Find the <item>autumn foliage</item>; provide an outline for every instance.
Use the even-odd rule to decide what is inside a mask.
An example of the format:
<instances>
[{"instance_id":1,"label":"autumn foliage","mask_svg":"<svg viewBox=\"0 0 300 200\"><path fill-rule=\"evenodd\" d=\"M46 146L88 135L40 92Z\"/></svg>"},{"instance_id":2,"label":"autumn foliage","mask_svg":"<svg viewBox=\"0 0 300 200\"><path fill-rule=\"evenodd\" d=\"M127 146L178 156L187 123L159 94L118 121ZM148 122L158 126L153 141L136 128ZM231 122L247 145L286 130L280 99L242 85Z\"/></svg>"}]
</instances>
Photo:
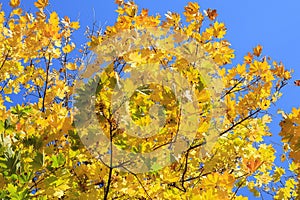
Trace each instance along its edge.
<instances>
[{"instance_id":1,"label":"autumn foliage","mask_svg":"<svg viewBox=\"0 0 300 200\"><path fill-rule=\"evenodd\" d=\"M273 136L267 125L273 121L268 109L280 98L282 89L291 77L291 72L286 69L283 64L263 55L261 45L254 47L252 51L245 54L243 63L235 65L231 64L235 56L234 51L230 46L230 42L224 39L227 30L224 23L217 20L217 10L211 9L202 12L198 3L189 3L185 6L183 14L169 12L163 17L159 15L150 16L147 9L141 9L133 2L116 1L118 17L114 25L106 27L102 30L86 29L87 43L80 46L71 35L80 28L79 22L60 16L54 11L49 14L44 10L49 4L48 0L38 0L34 3L37 13L31 13L21 9L19 0L11 0L9 4L12 9L10 13L0 12L0 195L1 199L206 199L247 199L247 193L240 192L244 188L254 195L277 199L298 199L298 194L299 138L300 110L294 109L290 115L283 114L285 119L281 122L281 134L284 145L275 146L267 140ZM155 69L176 71L187 80L196 101L195 121L199 124L193 133L193 138L179 140L185 148L178 154L162 158L156 157L140 158L141 165L135 164L143 169L138 171L125 161L112 162L113 146L132 155L147 153L175 144L179 126L190 127L195 124L184 125L188 118L182 116L182 102L177 101L175 92L170 91L171 86L152 83L138 86L123 74L129 73L133 76L149 70L149 77ZM134 90L130 98L128 118L117 118L111 99L115 94L114 89L122 83L123 78L125 91ZM157 134L138 139L130 135L130 130L120 127L124 120L132 120L137 126L148 126L153 120L163 127ZM216 72L211 80L218 81L220 87L209 87L209 82L196 66L201 56L200 66L208 66ZM92 131L98 130L95 125L101 127L108 143L93 141L97 135L89 140ZM144 43L144 49L137 49L124 53L118 53L136 43ZM147 43L147 30L155 30L149 33L161 39L154 43ZM86 121L90 119L85 110L95 112L96 122L87 126ZM210 129L212 120L218 121L219 125L215 135L211 134ZM98 158L87 147L87 143L92 143L91 147L96 148L98 153L106 156ZM174 53L178 49L194 55L191 59ZM123 33L128 33L130 39L111 43ZM290 167L284 168L276 161L278 157ZM278 154L275 149L283 149L287 156ZM79 85L83 77L89 79L85 84ZM153 69L141 68L150 62ZM217 106L217 110L218 120L212 114ZM212 89L223 89L213 95ZM186 107L187 113L191 111L192 107ZM156 119L152 113L160 113ZM172 36L163 37L166 32ZM210 100L211 96L219 98ZM96 76L91 75L98 72Z\"/></svg>"}]
</instances>

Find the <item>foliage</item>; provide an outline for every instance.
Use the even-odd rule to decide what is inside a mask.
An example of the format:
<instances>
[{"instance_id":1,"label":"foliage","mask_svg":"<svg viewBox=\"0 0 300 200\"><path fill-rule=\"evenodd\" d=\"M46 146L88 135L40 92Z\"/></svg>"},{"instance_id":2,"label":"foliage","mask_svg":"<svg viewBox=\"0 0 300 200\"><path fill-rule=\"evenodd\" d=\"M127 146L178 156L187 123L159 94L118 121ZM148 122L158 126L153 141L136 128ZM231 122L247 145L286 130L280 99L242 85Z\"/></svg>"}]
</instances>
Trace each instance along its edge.
<instances>
[{"instance_id":1,"label":"foliage","mask_svg":"<svg viewBox=\"0 0 300 200\"><path fill-rule=\"evenodd\" d=\"M289 154L287 155L295 161L291 163L289 165L289 170L293 172L298 175L298 177L297 181L299 181L299 158L299 149L300 145L299 140L299 124L300 124L299 120L300 114L299 116L300 111L299 109L293 108L291 113L287 115L281 110L277 113L281 113L283 117L283 119L280 123L281 129L280 136L282 136L282 141L284 144L283 148L285 153L281 157L282 161L286 159L286 154ZM283 190L279 192L280 198L285 197L286 199L287 192ZM293 188L291 184L290 186L286 186L288 191ZM299 182L297 188L297 192L299 195ZM294 185L296 183L290 183Z\"/></svg>"},{"instance_id":2,"label":"foliage","mask_svg":"<svg viewBox=\"0 0 300 200\"><path fill-rule=\"evenodd\" d=\"M280 199L297 198L296 176L299 160L299 143L298 139L299 119L299 110L295 110L281 123L283 140L286 144L282 147L291 157L289 170L278 166L275 162L277 155L274 147L265 140L272 136L267 125L273 120L267 111L281 95L280 91L291 77L290 72L285 69L284 65L262 55L262 48L260 44L245 56L243 63L227 68L234 56L234 52L229 43L224 37L226 33L225 23L217 21L217 10L208 9L203 14L198 3L188 3L182 16L177 13L168 12L164 20L160 15L149 16L147 9L138 10L138 6L132 2L116 1L119 15L114 26L107 26L103 33L91 30L87 31L89 41L79 51L72 39L73 32L80 28L79 23L66 17L60 18L56 12L46 13L45 9L49 4L48 0L37 0L34 4L38 11L34 14L21 9L19 0L10 0L11 13L0 12L0 131L1 135L0 146L0 199L117 199L248 199L238 192L244 187L256 196L267 195ZM172 93L167 91L171 88L151 84L137 88L135 93L131 96L130 114L135 123L141 125L149 125L151 109L156 102L163 102L156 109L161 111L167 125L158 135L138 140L126 133L119 127L120 121L112 117L113 111L109 100L123 73L138 69L143 62L150 62L168 68L176 69L188 80L196 94L200 125L192 141L186 144L186 148L180 155L171 157L172 164L166 166L148 165L148 172L138 173L126 168L125 162L117 166L94 157L82 142L80 132L75 125L80 123L80 119L90 118L74 108L73 101L77 100L78 105L91 105L88 101L94 97L97 119L109 140L108 144L112 144L131 153L151 152L167 143L171 145L179 124L185 124L180 119L179 104ZM203 56L217 64L217 75L224 87L218 100L225 108L221 126L215 143L205 155L202 154L208 130L207 125L211 119L209 103L210 92L205 88L208 84L189 62L166 51L155 48L155 44L150 48L115 57L99 74L78 90L74 88L80 79L79 71L88 77L94 72L85 69L86 61L92 52L104 52L111 38L127 30L140 30L157 27L186 36L190 40L196 41L204 52ZM93 87L98 92L92 97L88 89ZM126 82L128 87L134 87L134 83ZM15 97L23 97L22 102ZM195 50L197 46L193 46L189 49ZM158 93L148 92L156 89ZM100 64L106 63L104 58ZM76 90L78 96L73 95ZM122 48L123 42L118 47Z\"/></svg>"}]
</instances>

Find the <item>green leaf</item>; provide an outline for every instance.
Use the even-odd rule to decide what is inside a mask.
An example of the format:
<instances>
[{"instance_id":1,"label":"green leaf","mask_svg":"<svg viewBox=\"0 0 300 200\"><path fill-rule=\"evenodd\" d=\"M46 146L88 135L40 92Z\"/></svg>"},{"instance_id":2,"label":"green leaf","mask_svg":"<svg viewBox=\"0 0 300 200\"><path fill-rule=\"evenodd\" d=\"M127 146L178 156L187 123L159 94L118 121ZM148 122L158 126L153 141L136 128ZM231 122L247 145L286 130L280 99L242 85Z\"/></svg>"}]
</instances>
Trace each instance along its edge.
<instances>
[{"instance_id":1,"label":"green leaf","mask_svg":"<svg viewBox=\"0 0 300 200\"><path fill-rule=\"evenodd\" d=\"M56 168L57 168L64 164L65 163L65 159L63 154L59 153L61 154L58 154L58 156L53 155L51 158L52 162L52 163L51 167Z\"/></svg>"},{"instance_id":2,"label":"green leaf","mask_svg":"<svg viewBox=\"0 0 300 200\"><path fill-rule=\"evenodd\" d=\"M15 186L12 184L8 184L7 189L7 191L11 194L13 194L17 192L17 186Z\"/></svg>"},{"instance_id":3,"label":"green leaf","mask_svg":"<svg viewBox=\"0 0 300 200\"><path fill-rule=\"evenodd\" d=\"M32 175L32 172L27 172L29 173L24 173L19 176L20 183L24 184L28 183L31 179Z\"/></svg>"},{"instance_id":4,"label":"green leaf","mask_svg":"<svg viewBox=\"0 0 300 200\"><path fill-rule=\"evenodd\" d=\"M159 163L155 162L151 167L151 171L157 171L161 169L162 167Z\"/></svg>"},{"instance_id":5,"label":"green leaf","mask_svg":"<svg viewBox=\"0 0 300 200\"><path fill-rule=\"evenodd\" d=\"M34 170L37 170L43 167L44 166L45 158L44 151L43 153L37 152L37 153L31 164L33 166Z\"/></svg>"}]
</instances>

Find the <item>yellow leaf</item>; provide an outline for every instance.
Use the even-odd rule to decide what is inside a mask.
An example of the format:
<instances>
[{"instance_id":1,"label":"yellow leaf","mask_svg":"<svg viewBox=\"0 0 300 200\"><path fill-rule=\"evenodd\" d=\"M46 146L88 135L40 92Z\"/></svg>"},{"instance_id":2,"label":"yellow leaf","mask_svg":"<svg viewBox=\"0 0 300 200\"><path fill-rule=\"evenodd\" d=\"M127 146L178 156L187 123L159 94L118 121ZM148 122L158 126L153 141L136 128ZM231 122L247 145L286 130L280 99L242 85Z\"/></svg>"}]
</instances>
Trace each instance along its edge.
<instances>
[{"instance_id":1,"label":"yellow leaf","mask_svg":"<svg viewBox=\"0 0 300 200\"><path fill-rule=\"evenodd\" d=\"M136 15L137 11L137 5L136 5L131 1L130 1L126 3L124 7L124 10L127 15L131 17L134 17Z\"/></svg>"},{"instance_id":2,"label":"yellow leaf","mask_svg":"<svg viewBox=\"0 0 300 200\"><path fill-rule=\"evenodd\" d=\"M212 29L213 31L213 36L217 38L223 38L226 33L226 28L224 23L215 22L213 25Z\"/></svg>"},{"instance_id":3,"label":"yellow leaf","mask_svg":"<svg viewBox=\"0 0 300 200\"><path fill-rule=\"evenodd\" d=\"M20 8L16 8L18 9L14 9L11 13L10 15L12 15L10 16L16 15L20 16L22 13L22 9Z\"/></svg>"},{"instance_id":4,"label":"yellow leaf","mask_svg":"<svg viewBox=\"0 0 300 200\"><path fill-rule=\"evenodd\" d=\"M53 58L59 58L59 57L61 54L61 52L59 48L56 48L53 52Z\"/></svg>"},{"instance_id":5,"label":"yellow leaf","mask_svg":"<svg viewBox=\"0 0 300 200\"><path fill-rule=\"evenodd\" d=\"M72 43L73 44L69 44L63 47L63 49L62 49L64 53L70 53L75 47L76 46Z\"/></svg>"},{"instance_id":6,"label":"yellow leaf","mask_svg":"<svg viewBox=\"0 0 300 200\"><path fill-rule=\"evenodd\" d=\"M5 101L12 103L14 102L10 99L10 97L9 96L5 96Z\"/></svg>"},{"instance_id":7,"label":"yellow leaf","mask_svg":"<svg viewBox=\"0 0 300 200\"><path fill-rule=\"evenodd\" d=\"M25 158L22 160L26 163L29 163L33 161L34 160L29 157L26 158Z\"/></svg>"},{"instance_id":8,"label":"yellow leaf","mask_svg":"<svg viewBox=\"0 0 300 200\"><path fill-rule=\"evenodd\" d=\"M4 93L7 94L11 94L12 92L12 88L10 87L5 87L4 89Z\"/></svg>"},{"instance_id":9,"label":"yellow leaf","mask_svg":"<svg viewBox=\"0 0 300 200\"><path fill-rule=\"evenodd\" d=\"M34 2L34 4L37 8L41 9L45 8L48 4L49 3L48 0L39 0L36 2Z\"/></svg>"},{"instance_id":10,"label":"yellow leaf","mask_svg":"<svg viewBox=\"0 0 300 200\"><path fill-rule=\"evenodd\" d=\"M270 106L271 103L270 100L266 99L264 99L260 102L262 103L259 103L262 110L267 110Z\"/></svg>"},{"instance_id":11,"label":"yellow leaf","mask_svg":"<svg viewBox=\"0 0 300 200\"><path fill-rule=\"evenodd\" d=\"M194 2L193 4L193 2L189 2L187 6L184 7L185 11L184 14L186 18L187 23L188 22L195 19L195 16L198 14L200 6L199 7L198 3Z\"/></svg>"},{"instance_id":12,"label":"yellow leaf","mask_svg":"<svg viewBox=\"0 0 300 200\"><path fill-rule=\"evenodd\" d=\"M292 162L289 166L289 170L295 173L299 173L297 172L299 168L299 163Z\"/></svg>"},{"instance_id":13,"label":"yellow leaf","mask_svg":"<svg viewBox=\"0 0 300 200\"><path fill-rule=\"evenodd\" d=\"M144 59L143 59L141 54L138 52L133 52L132 54L131 52L128 58L129 58L128 64L129 63L132 65L130 66L134 68L136 67L143 63Z\"/></svg>"},{"instance_id":14,"label":"yellow leaf","mask_svg":"<svg viewBox=\"0 0 300 200\"><path fill-rule=\"evenodd\" d=\"M76 64L72 63L67 63L66 66L67 69L70 70L76 70L77 68Z\"/></svg>"},{"instance_id":15,"label":"yellow leaf","mask_svg":"<svg viewBox=\"0 0 300 200\"><path fill-rule=\"evenodd\" d=\"M218 72L221 77L224 77L226 73L226 69L224 68L220 69L218 69Z\"/></svg>"},{"instance_id":16,"label":"yellow leaf","mask_svg":"<svg viewBox=\"0 0 300 200\"><path fill-rule=\"evenodd\" d=\"M244 64L242 65L238 64L236 69L237 69L238 74L243 75L246 73L246 65Z\"/></svg>"},{"instance_id":17,"label":"yellow leaf","mask_svg":"<svg viewBox=\"0 0 300 200\"><path fill-rule=\"evenodd\" d=\"M283 76L285 80L287 80L291 79L291 73L289 71L285 71Z\"/></svg>"},{"instance_id":18,"label":"yellow leaf","mask_svg":"<svg viewBox=\"0 0 300 200\"><path fill-rule=\"evenodd\" d=\"M9 4L10 6L14 8L19 6L20 4L20 0L11 0Z\"/></svg>"},{"instance_id":19,"label":"yellow leaf","mask_svg":"<svg viewBox=\"0 0 300 200\"><path fill-rule=\"evenodd\" d=\"M262 122L265 124L266 123L270 123L272 120L272 118L268 115L264 115L262 118Z\"/></svg>"},{"instance_id":20,"label":"yellow leaf","mask_svg":"<svg viewBox=\"0 0 300 200\"><path fill-rule=\"evenodd\" d=\"M238 200L248 200L248 198L243 196L237 196L233 199Z\"/></svg>"},{"instance_id":21,"label":"yellow leaf","mask_svg":"<svg viewBox=\"0 0 300 200\"><path fill-rule=\"evenodd\" d=\"M61 41L60 40L56 40L55 42L54 40L54 45L57 47L61 47Z\"/></svg>"},{"instance_id":22,"label":"yellow leaf","mask_svg":"<svg viewBox=\"0 0 300 200\"><path fill-rule=\"evenodd\" d=\"M62 197L64 195L64 191L62 190L56 190L53 195L53 196L61 198L59 197Z\"/></svg>"},{"instance_id":23,"label":"yellow leaf","mask_svg":"<svg viewBox=\"0 0 300 200\"><path fill-rule=\"evenodd\" d=\"M274 179L274 183L275 182L281 181L280 180L282 176L283 174L284 176L285 170L281 167L275 167L274 173L272 177Z\"/></svg>"},{"instance_id":24,"label":"yellow leaf","mask_svg":"<svg viewBox=\"0 0 300 200\"><path fill-rule=\"evenodd\" d=\"M294 188L296 185L296 181L293 179L291 178L287 180L285 184L286 186L286 187L290 188Z\"/></svg>"},{"instance_id":25,"label":"yellow leaf","mask_svg":"<svg viewBox=\"0 0 300 200\"><path fill-rule=\"evenodd\" d=\"M80 28L79 22L71 22L70 25L71 28L76 29L76 30Z\"/></svg>"},{"instance_id":26,"label":"yellow leaf","mask_svg":"<svg viewBox=\"0 0 300 200\"><path fill-rule=\"evenodd\" d=\"M50 24L53 26L58 26L59 22L59 18L57 13L55 12L53 12L50 14L49 23Z\"/></svg>"}]
</instances>

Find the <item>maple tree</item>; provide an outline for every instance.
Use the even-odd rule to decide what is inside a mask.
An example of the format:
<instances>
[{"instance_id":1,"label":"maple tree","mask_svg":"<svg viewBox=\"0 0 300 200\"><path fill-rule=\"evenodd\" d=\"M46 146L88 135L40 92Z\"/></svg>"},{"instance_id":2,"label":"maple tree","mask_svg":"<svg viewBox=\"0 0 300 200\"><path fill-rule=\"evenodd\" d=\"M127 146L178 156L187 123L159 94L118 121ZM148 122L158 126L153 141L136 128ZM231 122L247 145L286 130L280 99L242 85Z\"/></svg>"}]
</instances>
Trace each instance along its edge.
<instances>
[{"instance_id":1,"label":"maple tree","mask_svg":"<svg viewBox=\"0 0 300 200\"><path fill-rule=\"evenodd\" d=\"M147 9L138 10L136 3L117 0L119 16L113 26L107 26L104 31L87 30L88 42L79 49L73 41L72 33L80 28L79 23L66 17L59 17L56 12L47 13L48 0L37 0L33 5L38 9L35 14L20 9L20 0L10 0L11 13L0 12L0 133L0 195L1 199L215 199L248 199L238 192L244 187L257 196L266 195L279 199L297 199L297 177L299 162L299 110L295 109L283 121L281 134L284 144L281 148L293 159L281 158L282 162L289 162L289 170L278 166L275 160L278 155L275 148L265 140L272 136L267 125L273 120L267 110L281 97L281 90L291 77L291 72L285 69L284 65L262 55L262 46L258 45L244 57L243 63L228 67L234 57L234 50L230 48L230 44L225 38L226 28L224 23L217 21L217 11L212 9L201 12L198 3L187 3L183 15L168 11L164 20L160 15L150 16ZM15 95L23 98L22 102L12 100Z\"/></svg>"}]
</instances>

